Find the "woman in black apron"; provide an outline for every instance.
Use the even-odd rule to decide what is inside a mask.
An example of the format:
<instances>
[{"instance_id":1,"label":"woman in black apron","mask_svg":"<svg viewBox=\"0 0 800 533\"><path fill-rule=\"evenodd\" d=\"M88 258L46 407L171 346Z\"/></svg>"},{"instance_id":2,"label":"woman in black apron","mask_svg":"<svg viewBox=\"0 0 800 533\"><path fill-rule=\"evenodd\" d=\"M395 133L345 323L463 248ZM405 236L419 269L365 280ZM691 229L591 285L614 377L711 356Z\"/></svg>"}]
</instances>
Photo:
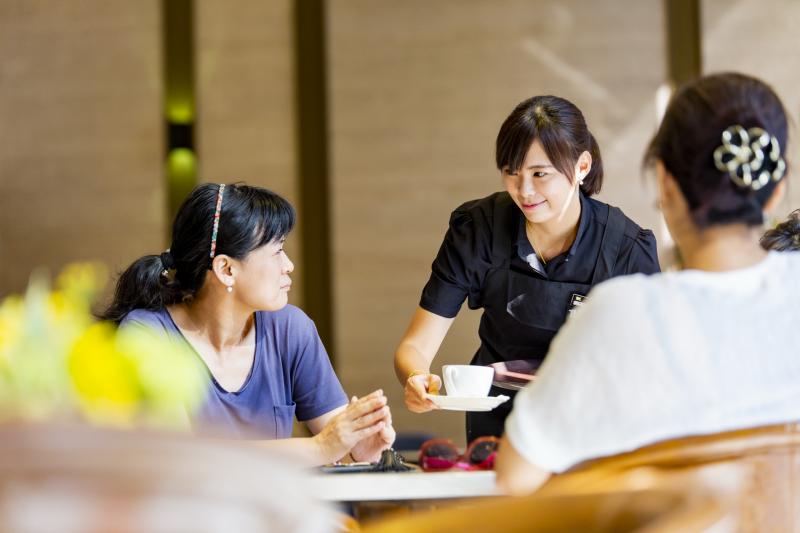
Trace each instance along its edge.
<instances>
[{"instance_id":1,"label":"woman in black apron","mask_svg":"<svg viewBox=\"0 0 800 533\"><path fill-rule=\"evenodd\" d=\"M537 96L519 104L501 126L496 143L496 162L506 190L459 206L451 215L449 228L435 261L418 308L395 354L395 372L405 388L405 404L413 412L423 412L436 408L424 393L440 389L441 379L429 371L432 362L465 298L471 309L483 308L479 331L481 344L470 364L485 365L503 361L528 360L538 364L543 360L553 338L572 310L588 295L592 286L617 275L659 272L655 239L651 231L641 229L618 209L590 198L601 190L603 175L599 149L579 109L566 99L552 96ZM486 435L502 435L505 419L512 407L512 400L487 413L467 413L467 440ZM510 393L493 387L489 395Z\"/></svg>"}]
</instances>

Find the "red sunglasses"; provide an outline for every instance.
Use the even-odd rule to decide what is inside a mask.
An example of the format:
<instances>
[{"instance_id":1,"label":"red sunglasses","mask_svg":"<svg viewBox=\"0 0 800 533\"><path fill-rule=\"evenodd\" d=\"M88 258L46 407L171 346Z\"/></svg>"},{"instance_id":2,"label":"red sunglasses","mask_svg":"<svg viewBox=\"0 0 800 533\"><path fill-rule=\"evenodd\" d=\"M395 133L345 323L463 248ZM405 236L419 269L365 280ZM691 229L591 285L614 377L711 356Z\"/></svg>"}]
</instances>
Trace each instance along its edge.
<instances>
[{"instance_id":1,"label":"red sunglasses","mask_svg":"<svg viewBox=\"0 0 800 533\"><path fill-rule=\"evenodd\" d=\"M490 436L484 436L471 441L463 456L453 441L449 439L432 439L423 443L420 450L419 463L424 471L440 471L455 468L466 470L488 470L493 469L499 441L498 437Z\"/></svg>"}]
</instances>

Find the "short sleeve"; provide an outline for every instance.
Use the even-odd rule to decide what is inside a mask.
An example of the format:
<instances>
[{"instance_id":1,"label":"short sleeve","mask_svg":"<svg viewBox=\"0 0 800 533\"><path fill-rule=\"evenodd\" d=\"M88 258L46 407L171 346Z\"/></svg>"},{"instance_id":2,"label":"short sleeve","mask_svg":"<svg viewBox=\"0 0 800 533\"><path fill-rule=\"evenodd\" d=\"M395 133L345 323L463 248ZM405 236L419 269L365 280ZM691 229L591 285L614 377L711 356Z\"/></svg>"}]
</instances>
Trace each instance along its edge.
<instances>
[{"instance_id":1,"label":"short sleeve","mask_svg":"<svg viewBox=\"0 0 800 533\"><path fill-rule=\"evenodd\" d=\"M638 273L651 274L660 272L660 266L658 258L656 239L651 230L642 229L637 227L635 232L632 237L627 239L626 247L621 251L621 255L615 274L618 275L625 275Z\"/></svg>"},{"instance_id":2,"label":"short sleeve","mask_svg":"<svg viewBox=\"0 0 800 533\"><path fill-rule=\"evenodd\" d=\"M480 209L474 209L468 204L464 204L452 213L447 231L438 253L432 264L431 275L422 292L420 307L442 317L452 318L457 315L465 299L469 297L471 309L482 307L480 295L485 276L491 265L491 229L488 216Z\"/></svg>"},{"instance_id":3,"label":"short sleeve","mask_svg":"<svg viewBox=\"0 0 800 533\"><path fill-rule=\"evenodd\" d=\"M293 400L296 404L296 416L299 421L304 422L315 418L347 404L347 397L334 371L327 353L312 320L299 310L294 333L294 356L290 366Z\"/></svg>"}]
</instances>

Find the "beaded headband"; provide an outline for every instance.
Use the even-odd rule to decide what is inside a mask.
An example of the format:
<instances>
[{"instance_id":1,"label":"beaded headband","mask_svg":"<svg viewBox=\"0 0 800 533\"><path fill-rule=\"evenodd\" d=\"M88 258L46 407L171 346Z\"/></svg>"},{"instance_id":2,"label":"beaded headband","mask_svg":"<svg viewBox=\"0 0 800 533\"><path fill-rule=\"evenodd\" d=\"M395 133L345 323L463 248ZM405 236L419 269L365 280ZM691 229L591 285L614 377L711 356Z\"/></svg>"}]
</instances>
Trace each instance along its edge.
<instances>
[{"instance_id":1,"label":"beaded headband","mask_svg":"<svg viewBox=\"0 0 800 533\"><path fill-rule=\"evenodd\" d=\"M225 186L225 184L220 184L218 192L216 206L213 223L213 228L212 232L211 243L210 258L214 258L216 250L216 244L223 197Z\"/></svg>"},{"instance_id":2,"label":"beaded headband","mask_svg":"<svg viewBox=\"0 0 800 533\"><path fill-rule=\"evenodd\" d=\"M755 127L746 129L739 125L732 125L722 133L722 145L716 148L713 155L716 168L727 173L732 181L741 188L750 188L755 192L769 183L770 179L777 182L783 177L786 169L785 160L781 157L779 143L777 139L761 128Z\"/></svg>"}]
</instances>

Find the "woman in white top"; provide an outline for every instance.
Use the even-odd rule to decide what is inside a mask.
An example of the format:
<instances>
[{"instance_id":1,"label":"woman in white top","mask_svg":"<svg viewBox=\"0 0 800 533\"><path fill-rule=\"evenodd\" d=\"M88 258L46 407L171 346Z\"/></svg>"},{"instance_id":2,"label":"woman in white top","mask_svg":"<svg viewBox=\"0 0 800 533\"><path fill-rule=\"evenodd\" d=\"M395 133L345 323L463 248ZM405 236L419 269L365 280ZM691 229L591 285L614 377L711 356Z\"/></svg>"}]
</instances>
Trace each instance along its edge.
<instances>
[{"instance_id":1,"label":"woman in white top","mask_svg":"<svg viewBox=\"0 0 800 533\"><path fill-rule=\"evenodd\" d=\"M537 381L520 393L508 421L497 464L498 482L506 492L523 493L534 490L553 473L562 472L583 461L624 452L667 439L800 420L800 253L766 251L758 245L763 215L778 203L786 188L784 152L787 142L787 121L783 105L769 85L748 76L730 73L704 77L682 88L672 100L645 157L657 173L661 209L682 258L683 271L649 276L637 275L613 279L594 288L592 299L570 318L554 340Z\"/></svg>"}]
</instances>

